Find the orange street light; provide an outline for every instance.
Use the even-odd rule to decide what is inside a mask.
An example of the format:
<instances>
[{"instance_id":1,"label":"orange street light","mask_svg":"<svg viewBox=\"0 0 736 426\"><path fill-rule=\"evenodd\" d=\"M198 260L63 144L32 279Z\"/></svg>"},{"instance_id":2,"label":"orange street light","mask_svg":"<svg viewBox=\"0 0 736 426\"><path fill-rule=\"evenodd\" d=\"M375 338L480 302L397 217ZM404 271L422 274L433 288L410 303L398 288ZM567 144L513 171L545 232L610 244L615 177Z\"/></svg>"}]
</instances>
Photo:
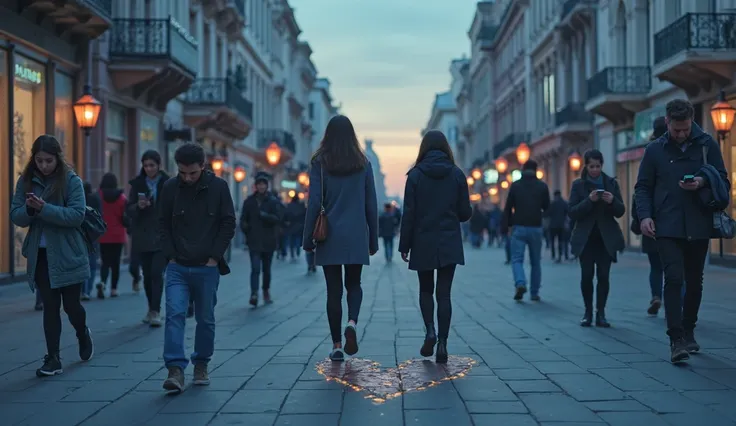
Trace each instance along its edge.
<instances>
[{"instance_id":1,"label":"orange street light","mask_svg":"<svg viewBox=\"0 0 736 426\"><path fill-rule=\"evenodd\" d=\"M504 189L508 189L510 184L509 183L508 181L502 181L501 183L501 187Z\"/></svg>"},{"instance_id":2,"label":"orange street light","mask_svg":"<svg viewBox=\"0 0 736 426\"><path fill-rule=\"evenodd\" d=\"M725 135L730 132L734 123L734 117L736 114L736 109L727 102L725 98L725 94L722 90L720 93L718 102L712 106L710 112L714 127L716 131L721 139L725 138Z\"/></svg>"},{"instance_id":3,"label":"orange street light","mask_svg":"<svg viewBox=\"0 0 736 426\"><path fill-rule=\"evenodd\" d=\"M472 170L471 175L476 181L481 179L482 175L482 174L481 170L476 168L477 169Z\"/></svg>"},{"instance_id":4,"label":"orange street light","mask_svg":"<svg viewBox=\"0 0 736 426\"><path fill-rule=\"evenodd\" d=\"M272 142L265 151L266 155L267 162L272 166L278 164L281 158L281 148L274 142Z\"/></svg>"},{"instance_id":5,"label":"orange street light","mask_svg":"<svg viewBox=\"0 0 736 426\"><path fill-rule=\"evenodd\" d=\"M240 183L245 180L246 176L246 172L244 168L242 167L236 167L234 171L233 176L236 182Z\"/></svg>"},{"instance_id":6,"label":"orange street light","mask_svg":"<svg viewBox=\"0 0 736 426\"><path fill-rule=\"evenodd\" d=\"M540 180L544 178L544 171L540 169L539 168L536 172L536 177Z\"/></svg>"},{"instance_id":7,"label":"orange street light","mask_svg":"<svg viewBox=\"0 0 736 426\"><path fill-rule=\"evenodd\" d=\"M530 156L530 149L528 145L523 142L517 147L516 152L516 156L519 163L523 165L524 164L529 160Z\"/></svg>"},{"instance_id":8,"label":"orange street light","mask_svg":"<svg viewBox=\"0 0 736 426\"><path fill-rule=\"evenodd\" d=\"M298 174L298 179L297 179L300 184L305 186L308 185L309 180L309 176L306 172L302 172Z\"/></svg>"},{"instance_id":9,"label":"orange street light","mask_svg":"<svg viewBox=\"0 0 736 426\"><path fill-rule=\"evenodd\" d=\"M576 151L572 153L571 153L568 159L569 166L572 171L576 172L580 170L582 166L582 158L579 153Z\"/></svg>"},{"instance_id":10,"label":"orange street light","mask_svg":"<svg viewBox=\"0 0 736 426\"><path fill-rule=\"evenodd\" d=\"M466 181L469 187L475 184L475 180L472 176L468 176L466 180Z\"/></svg>"},{"instance_id":11,"label":"orange street light","mask_svg":"<svg viewBox=\"0 0 736 426\"><path fill-rule=\"evenodd\" d=\"M83 96L77 100L73 106L75 117L81 129L84 130L85 134L89 135L91 130L96 126L99 117L102 104L95 98L91 94L91 90L89 86L85 86Z\"/></svg>"},{"instance_id":12,"label":"orange street light","mask_svg":"<svg viewBox=\"0 0 736 426\"><path fill-rule=\"evenodd\" d=\"M224 165L224 161L221 158L217 157L211 161L211 164L213 171L218 172L222 171Z\"/></svg>"},{"instance_id":13,"label":"orange street light","mask_svg":"<svg viewBox=\"0 0 736 426\"><path fill-rule=\"evenodd\" d=\"M495 160L495 164L497 172L500 173L504 173L506 172L508 168L508 164L507 160L503 157L500 157Z\"/></svg>"}]
</instances>

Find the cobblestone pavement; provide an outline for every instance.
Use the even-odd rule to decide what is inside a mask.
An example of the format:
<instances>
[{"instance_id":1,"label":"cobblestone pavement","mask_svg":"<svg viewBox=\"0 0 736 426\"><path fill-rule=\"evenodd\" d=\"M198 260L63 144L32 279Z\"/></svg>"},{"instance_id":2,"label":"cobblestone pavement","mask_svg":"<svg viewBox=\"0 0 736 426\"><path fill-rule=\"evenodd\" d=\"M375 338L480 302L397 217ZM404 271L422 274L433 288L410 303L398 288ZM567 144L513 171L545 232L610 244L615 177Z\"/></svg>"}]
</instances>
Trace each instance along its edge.
<instances>
[{"instance_id":1,"label":"cobblestone pavement","mask_svg":"<svg viewBox=\"0 0 736 426\"><path fill-rule=\"evenodd\" d=\"M324 378L314 368L331 349L326 324L324 287L322 275L305 277L303 264L275 263L274 305L252 309L247 306L247 258L241 251L234 254L234 274L224 278L220 287L216 350L211 366L212 386L188 389L178 397L166 396L160 387L166 374L161 361L163 329L150 329L139 322L145 311L145 296L131 294L129 280L121 283L124 293L119 299L87 302L88 316L97 347L95 358L85 365L77 361L76 339L66 320L62 337L65 374L41 380L33 375L44 352L40 313L32 311L32 298L24 284L0 288L0 425L211 425L294 426L373 425L506 425L736 425L736 294L731 271L711 267L706 273L706 288L697 335L704 351L681 368L669 364L663 317L649 318L645 312L649 299L646 258L627 252L613 268L608 314L612 329L582 328L576 324L582 312L577 265L545 262L541 303L513 303L510 267L504 266L502 249L467 250L467 266L458 271L453 292L453 326L448 347L451 354L477 361L464 377L397 396L377 404L364 393ZM418 308L416 276L400 264L386 265L380 252L363 274L364 296L359 326L360 356L395 372L404 361L418 357L423 331ZM443 375L431 363L417 362L421 369L433 370L439 381ZM193 323L188 324L188 343L192 345ZM374 367L373 374L390 374Z\"/></svg>"}]
</instances>

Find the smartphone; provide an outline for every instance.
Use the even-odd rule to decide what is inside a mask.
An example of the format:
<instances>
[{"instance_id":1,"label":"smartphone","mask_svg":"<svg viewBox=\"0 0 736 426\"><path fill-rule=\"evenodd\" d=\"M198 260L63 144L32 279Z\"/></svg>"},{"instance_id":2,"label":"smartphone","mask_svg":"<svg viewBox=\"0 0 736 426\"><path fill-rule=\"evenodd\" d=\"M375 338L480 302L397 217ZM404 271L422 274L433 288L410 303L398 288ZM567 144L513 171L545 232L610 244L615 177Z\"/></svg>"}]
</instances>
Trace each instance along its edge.
<instances>
[{"instance_id":1,"label":"smartphone","mask_svg":"<svg viewBox=\"0 0 736 426\"><path fill-rule=\"evenodd\" d=\"M603 194L605 191L605 189L597 189L596 192L600 194Z\"/></svg>"},{"instance_id":2,"label":"smartphone","mask_svg":"<svg viewBox=\"0 0 736 426\"><path fill-rule=\"evenodd\" d=\"M138 198L139 202L141 200L146 200L147 198L146 193L138 193Z\"/></svg>"},{"instance_id":3,"label":"smartphone","mask_svg":"<svg viewBox=\"0 0 736 426\"><path fill-rule=\"evenodd\" d=\"M26 194L26 198L31 198L35 197L35 194L31 192L27 193Z\"/></svg>"},{"instance_id":4,"label":"smartphone","mask_svg":"<svg viewBox=\"0 0 736 426\"><path fill-rule=\"evenodd\" d=\"M686 183L690 183L694 182L694 175L684 175L683 178L683 182Z\"/></svg>"}]
</instances>

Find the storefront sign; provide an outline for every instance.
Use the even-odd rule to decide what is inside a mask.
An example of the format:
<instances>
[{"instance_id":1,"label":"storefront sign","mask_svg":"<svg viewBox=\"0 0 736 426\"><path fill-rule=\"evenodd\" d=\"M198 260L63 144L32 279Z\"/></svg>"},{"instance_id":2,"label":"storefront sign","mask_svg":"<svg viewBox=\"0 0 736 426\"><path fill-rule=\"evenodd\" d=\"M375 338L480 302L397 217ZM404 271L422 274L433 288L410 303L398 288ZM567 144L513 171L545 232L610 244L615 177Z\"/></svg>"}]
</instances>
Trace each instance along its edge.
<instances>
[{"instance_id":1,"label":"storefront sign","mask_svg":"<svg viewBox=\"0 0 736 426\"><path fill-rule=\"evenodd\" d=\"M42 80L42 73L26 66L19 64L15 64L15 78L29 83L36 84L41 84Z\"/></svg>"},{"instance_id":2,"label":"storefront sign","mask_svg":"<svg viewBox=\"0 0 736 426\"><path fill-rule=\"evenodd\" d=\"M284 180L282 180L281 183L281 187L284 189L297 189L298 184L297 183L296 181Z\"/></svg>"},{"instance_id":3,"label":"storefront sign","mask_svg":"<svg viewBox=\"0 0 736 426\"><path fill-rule=\"evenodd\" d=\"M643 157L645 151L645 147L638 148L625 151L622 151L617 154L617 162L620 163L632 161L637 160Z\"/></svg>"},{"instance_id":4,"label":"storefront sign","mask_svg":"<svg viewBox=\"0 0 736 426\"><path fill-rule=\"evenodd\" d=\"M634 122L634 139L632 142L633 145L645 144L649 142L649 139L652 133L654 120L658 117L664 116L666 113L665 105L659 105L638 113L635 115Z\"/></svg>"}]
</instances>

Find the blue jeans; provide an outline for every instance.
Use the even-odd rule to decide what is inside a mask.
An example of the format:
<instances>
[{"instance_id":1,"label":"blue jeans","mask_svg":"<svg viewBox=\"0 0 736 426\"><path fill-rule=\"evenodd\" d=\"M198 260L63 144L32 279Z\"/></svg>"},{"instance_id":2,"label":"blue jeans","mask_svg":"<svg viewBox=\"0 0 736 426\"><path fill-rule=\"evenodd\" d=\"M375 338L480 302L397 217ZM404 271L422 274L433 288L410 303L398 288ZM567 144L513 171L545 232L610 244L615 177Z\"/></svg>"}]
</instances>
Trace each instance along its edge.
<instances>
[{"instance_id":1,"label":"blue jeans","mask_svg":"<svg viewBox=\"0 0 736 426\"><path fill-rule=\"evenodd\" d=\"M529 248L529 253L531 265L531 286L530 291L532 295L537 295L541 284L541 258L543 235L543 229L539 227L514 226L512 231L510 247L512 267L514 282L516 287L526 286L526 280L524 268L524 257L527 245Z\"/></svg>"},{"instance_id":2,"label":"blue jeans","mask_svg":"<svg viewBox=\"0 0 736 426\"><path fill-rule=\"evenodd\" d=\"M289 236L289 245L291 258L294 259L300 255L300 249L302 242L303 236L301 232L299 233L294 233Z\"/></svg>"},{"instance_id":3,"label":"blue jeans","mask_svg":"<svg viewBox=\"0 0 736 426\"><path fill-rule=\"evenodd\" d=\"M217 301L217 293L220 277L218 268L205 266L187 267L170 262L166 269L165 278L166 317L165 322L164 349L163 357L166 367L174 366L185 369L188 363L185 353L184 343L185 331L185 319L191 295L194 302L194 306L196 323L194 349L190 359L193 364L208 364L214 351L215 327L215 318L214 311Z\"/></svg>"},{"instance_id":4,"label":"blue jeans","mask_svg":"<svg viewBox=\"0 0 736 426\"><path fill-rule=\"evenodd\" d=\"M385 253L385 257L387 261L391 261L392 259L394 247L394 238L392 237L383 237L384 247Z\"/></svg>"},{"instance_id":5,"label":"blue jeans","mask_svg":"<svg viewBox=\"0 0 736 426\"><path fill-rule=\"evenodd\" d=\"M89 258L90 276L88 280L84 284L82 294L89 296L92 292L97 273L98 247L94 253L89 253Z\"/></svg>"},{"instance_id":6,"label":"blue jeans","mask_svg":"<svg viewBox=\"0 0 736 426\"><path fill-rule=\"evenodd\" d=\"M263 290L267 292L270 288L271 276L271 269L273 256L273 252L259 252L249 251L250 256L251 268L250 278L251 294L258 294L259 275L263 274L262 285Z\"/></svg>"},{"instance_id":7,"label":"blue jeans","mask_svg":"<svg viewBox=\"0 0 736 426\"><path fill-rule=\"evenodd\" d=\"M308 267L309 268L315 268L315 254L312 250L312 252L306 252L306 259Z\"/></svg>"}]
</instances>

